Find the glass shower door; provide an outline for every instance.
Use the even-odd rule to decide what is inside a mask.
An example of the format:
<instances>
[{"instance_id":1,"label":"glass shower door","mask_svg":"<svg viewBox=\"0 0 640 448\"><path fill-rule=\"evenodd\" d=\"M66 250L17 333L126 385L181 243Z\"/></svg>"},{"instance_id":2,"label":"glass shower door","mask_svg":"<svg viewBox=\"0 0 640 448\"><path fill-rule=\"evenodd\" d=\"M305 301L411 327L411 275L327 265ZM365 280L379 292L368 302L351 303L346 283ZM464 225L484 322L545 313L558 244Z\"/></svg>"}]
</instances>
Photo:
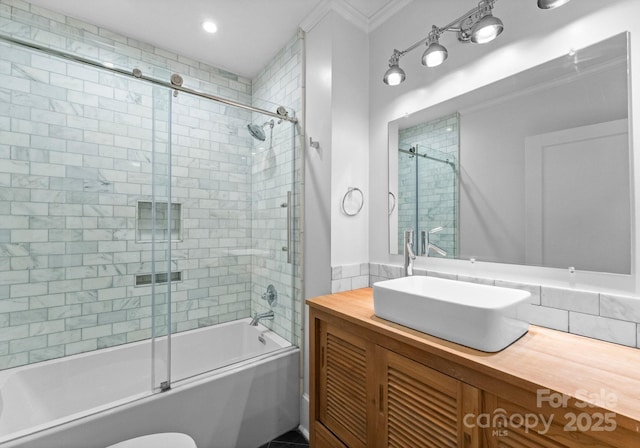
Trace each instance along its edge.
<instances>
[{"instance_id":1,"label":"glass shower door","mask_svg":"<svg viewBox=\"0 0 640 448\"><path fill-rule=\"evenodd\" d=\"M295 262L294 220L295 216L294 165L294 127L290 122L186 93L180 92L171 98L171 190L174 212L181 234L180 239L171 243L172 272L179 277L171 293L171 380L176 381L232 364L246 358L265 353L256 331L249 333L249 318L256 313L274 312L273 319L266 318L260 322L288 341L293 342L293 293ZM239 326L224 326L224 333L212 333L207 328L245 319ZM267 290L276 291L269 306ZM253 129L262 139L253 138L249 125L254 125ZM200 331L184 334L187 329Z\"/></svg>"},{"instance_id":2,"label":"glass shower door","mask_svg":"<svg viewBox=\"0 0 640 448\"><path fill-rule=\"evenodd\" d=\"M106 368L75 372L73 379L49 378L51 390L69 389L69 396L78 395L86 398L85 408L106 405L110 402L150 393L150 349L144 341L152 337L153 310L151 285L156 279L152 261L154 231L144 225L153 223L152 193L154 129L162 130L161 122L168 124L167 109L163 120L153 113L154 88L147 82L15 44L2 43L2 61L9 70L12 82L4 86L0 108L0 200L0 259L1 294L0 317L7 317L10 325L3 329L3 340L12 351L0 357L0 370L122 345L137 352L125 362L113 362ZM159 185L167 185L166 169L162 168L154 181ZM156 250L156 260L166 261L166 253ZM155 163L168 165L166 156ZM78 389L82 384L89 388L86 392Z\"/></svg>"},{"instance_id":3,"label":"glass shower door","mask_svg":"<svg viewBox=\"0 0 640 448\"><path fill-rule=\"evenodd\" d=\"M250 135L252 187L252 281L251 302L253 315L261 315L273 311L274 319L260 322L291 343L296 341L294 321L296 316L294 302L298 257L296 236L299 196L296 186L295 124L253 112L252 125L263 125L265 137L264 142L256 138L249 132L244 135ZM262 108L268 110L277 110L276 105L262 103ZM277 299L270 293L277 290Z\"/></svg>"}]
</instances>

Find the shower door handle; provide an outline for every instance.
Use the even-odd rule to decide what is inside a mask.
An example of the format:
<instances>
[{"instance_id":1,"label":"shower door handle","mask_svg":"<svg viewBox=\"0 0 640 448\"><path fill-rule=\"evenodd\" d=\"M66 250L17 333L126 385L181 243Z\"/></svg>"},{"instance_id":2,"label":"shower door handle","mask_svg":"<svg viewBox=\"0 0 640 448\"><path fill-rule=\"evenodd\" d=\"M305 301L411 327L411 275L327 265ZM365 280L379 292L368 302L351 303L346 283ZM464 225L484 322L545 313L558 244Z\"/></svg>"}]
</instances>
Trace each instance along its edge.
<instances>
[{"instance_id":1,"label":"shower door handle","mask_svg":"<svg viewBox=\"0 0 640 448\"><path fill-rule=\"evenodd\" d=\"M286 226L287 238L286 242L286 246L281 249L287 252L287 263L291 263L292 253L292 227L291 223L292 213L291 206L292 192L288 190L287 195L287 199L286 203L282 203L280 206L287 209Z\"/></svg>"}]
</instances>

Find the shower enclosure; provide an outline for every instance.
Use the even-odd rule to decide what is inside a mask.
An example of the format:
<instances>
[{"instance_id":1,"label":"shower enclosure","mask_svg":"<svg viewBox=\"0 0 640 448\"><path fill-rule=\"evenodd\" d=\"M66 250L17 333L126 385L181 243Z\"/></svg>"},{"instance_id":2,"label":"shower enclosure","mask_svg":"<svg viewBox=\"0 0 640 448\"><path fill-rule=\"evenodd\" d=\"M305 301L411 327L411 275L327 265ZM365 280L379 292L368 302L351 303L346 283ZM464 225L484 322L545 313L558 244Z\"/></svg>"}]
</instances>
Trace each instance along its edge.
<instances>
[{"instance_id":1,"label":"shower enclosure","mask_svg":"<svg viewBox=\"0 0 640 448\"><path fill-rule=\"evenodd\" d=\"M201 91L209 87L156 68L147 74L133 67L121 68L4 35L0 40L0 249L0 370L144 340L152 340L151 362L140 362L126 374L133 378L150 377L149 394L165 390L184 378L173 375L176 353L172 351L171 334L245 318L272 308L275 319L260 322L291 343L296 343L300 325L295 316L301 298L296 298L296 229L300 192L296 182L295 111L276 106L260 109ZM264 141L254 139L246 125L267 123ZM74 388L72 375L60 379L59 387ZM270 284L277 292L277 300L266 293Z\"/></svg>"}]
</instances>

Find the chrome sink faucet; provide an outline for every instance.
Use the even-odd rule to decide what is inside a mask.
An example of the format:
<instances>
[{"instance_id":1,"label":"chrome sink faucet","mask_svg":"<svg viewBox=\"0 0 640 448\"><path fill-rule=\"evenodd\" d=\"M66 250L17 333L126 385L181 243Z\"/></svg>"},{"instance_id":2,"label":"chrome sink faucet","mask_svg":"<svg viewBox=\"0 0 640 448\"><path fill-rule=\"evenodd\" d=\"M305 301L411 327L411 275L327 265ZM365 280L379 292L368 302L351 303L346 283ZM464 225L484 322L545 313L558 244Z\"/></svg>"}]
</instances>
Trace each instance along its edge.
<instances>
[{"instance_id":1,"label":"chrome sink faucet","mask_svg":"<svg viewBox=\"0 0 640 448\"><path fill-rule=\"evenodd\" d=\"M414 230L411 229L404 232L404 268L405 276L413 276L413 264L416 257L413 251L414 234Z\"/></svg>"},{"instance_id":2,"label":"chrome sink faucet","mask_svg":"<svg viewBox=\"0 0 640 448\"><path fill-rule=\"evenodd\" d=\"M274 314L273 310L269 310L269 311L263 313L257 314L259 313L255 313L250 323L251 326L257 326L260 321L263 320L273 320L274 318Z\"/></svg>"}]
</instances>

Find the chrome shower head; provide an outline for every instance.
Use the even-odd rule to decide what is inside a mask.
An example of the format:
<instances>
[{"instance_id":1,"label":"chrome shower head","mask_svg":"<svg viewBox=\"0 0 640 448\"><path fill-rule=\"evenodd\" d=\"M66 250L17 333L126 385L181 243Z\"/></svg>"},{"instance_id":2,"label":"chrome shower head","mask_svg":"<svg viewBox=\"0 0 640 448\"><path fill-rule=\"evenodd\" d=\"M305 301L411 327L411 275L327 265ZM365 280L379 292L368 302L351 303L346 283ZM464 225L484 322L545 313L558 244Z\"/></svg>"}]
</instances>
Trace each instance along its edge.
<instances>
[{"instance_id":1,"label":"chrome shower head","mask_svg":"<svg viewBox=\"0 0 640 448\"><path fill-rule=\"evenodd\" d=\"M261 141L265 141L266 140L266 136L262 126L260 126L252 123L247 125L250 134L256 139Z\"/></svg>"},{"instance_id":2,"label":"chrome shower head","mask_svg":"<svg viewBox=\"0 0 640 448\"><path fill-rule=\"evenodd\" d=\"M250 134L255 138L260 141L266 141L266 135L264 131L265 126L269 126L272 130L274 126L274 120L269 120L260 126L252 123L247 125Z\"/></svg>"}]
</instances>

